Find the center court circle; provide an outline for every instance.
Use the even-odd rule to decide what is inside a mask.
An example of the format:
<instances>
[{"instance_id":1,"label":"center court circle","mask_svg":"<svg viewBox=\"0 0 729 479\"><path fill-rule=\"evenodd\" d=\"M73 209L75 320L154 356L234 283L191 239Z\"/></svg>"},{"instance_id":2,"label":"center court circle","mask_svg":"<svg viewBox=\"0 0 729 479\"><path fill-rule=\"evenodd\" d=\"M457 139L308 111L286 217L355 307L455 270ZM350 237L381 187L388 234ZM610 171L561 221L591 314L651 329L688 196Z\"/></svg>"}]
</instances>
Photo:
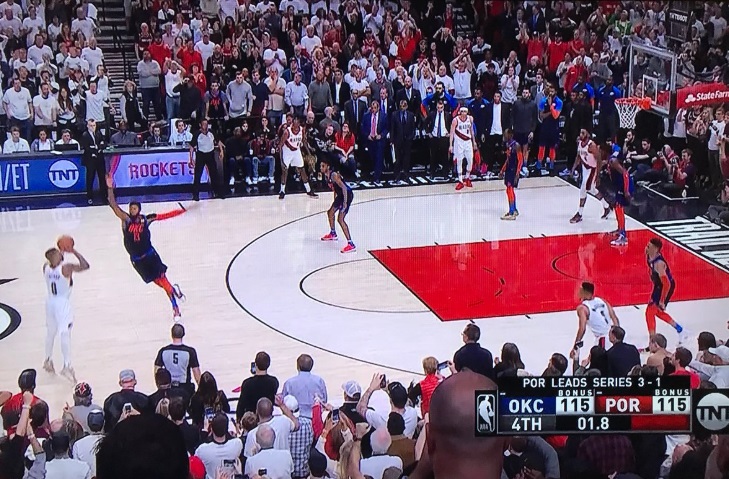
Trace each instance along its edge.
<instances>
[{"instance_id":1,"label":"center court circle","mask_svg":"<svg viewBox=\"0 0 729 479\"><path fill-rule=\"evenodd\" d=\"M344 263L332 264L311 272L302 278L300 282L300 288L303 294L317 302L347 310L352 310L376 313L403 313L408 314L429 312L405 287L398 287L391 274L383 269L379 263L372 258L364 258ZM350 277L353 284L361 284L368 285L366 289L362 288L340 291L332 287L342 277Z\"/></svg>"}]
</instances>

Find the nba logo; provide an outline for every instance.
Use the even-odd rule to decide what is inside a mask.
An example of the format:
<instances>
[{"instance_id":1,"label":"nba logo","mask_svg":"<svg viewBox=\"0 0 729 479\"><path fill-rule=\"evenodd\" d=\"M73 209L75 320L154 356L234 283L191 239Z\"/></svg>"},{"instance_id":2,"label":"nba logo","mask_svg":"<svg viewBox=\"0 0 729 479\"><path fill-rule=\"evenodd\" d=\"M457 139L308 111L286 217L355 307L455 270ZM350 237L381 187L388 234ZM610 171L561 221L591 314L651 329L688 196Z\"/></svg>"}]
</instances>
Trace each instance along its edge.
<instances>
[{"instance_id":1,"label":"nba logo","mask_svg":"<svg viewBox=\"0 0 729 479\"><path fill-rule=\"evenodd\" d=\"M476 424L475 431L477 436L491 436L495 435L497 431L496 422L496 391L476 391L475 412Z\"/></svg>"}]
</instances>

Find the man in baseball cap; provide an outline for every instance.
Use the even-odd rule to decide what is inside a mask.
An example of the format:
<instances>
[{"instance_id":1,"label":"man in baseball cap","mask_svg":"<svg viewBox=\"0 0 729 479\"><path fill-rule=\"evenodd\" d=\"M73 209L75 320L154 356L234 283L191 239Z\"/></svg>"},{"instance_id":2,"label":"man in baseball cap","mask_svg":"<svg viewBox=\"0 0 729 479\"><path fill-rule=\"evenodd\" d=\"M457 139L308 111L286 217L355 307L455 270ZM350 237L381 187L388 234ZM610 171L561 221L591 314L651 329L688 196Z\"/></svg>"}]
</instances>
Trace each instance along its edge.
<instances>
[{"instance_id":1,"label":"man in baseball cap","mask_svg":"<svg viewBox=\"0 0 729 479\"><path fill-rule=\"evenodd\" d=\"M93 404L93 399L92 390L89 384L84 382L80 382L75 386L73 395L74 405L70 410L70 411L74 418L82 427L86 433L91 432L87 423L87 417L92 410L98 410L102 408L97 405Z\"/></svg>"},{"instance_id":2,"label":"man in baseball cap","mask_svg":"<svg viewBox=\"0 0 729 479\"><path fill-rule=\"evenodd\" d=\"M708 353L711 354L710 359L712 364L706 364L694 360L689 364L690 368L709 376L709 381L713 383L718 389L722 389L729 388L729 346L722 345L714 348L708 348Z\"/></svg>"},{"instance_id":3,"label":"man in baseball cap","mask_svg":"<svg viewBox=\"0 0 729 479\"><path fill-rule=\"evenodd\" d=\"M357 404L361 396L362 390L361 386L353 379L342 384L342 388L344 396L344 403L339 409L340 413L345 414L354 424L366 422L366 419L356 411Z\"/></svg>"},{"instance_id":4,"label":"man in baseball cap","mask_svg":"<svg viewBox=\"0 0 729 479\"><path fill-rule=\"evenodd\" d=\"M36 379L37 373L35 369L25 369L20 374L18 378L18 384L20 392L1 402L2 408L0 411L0 415L2 418L3 427L9 432L14 432L20 418L21 409L23 404L23 393L27 391L33 394L33 399L31 405L34 405L41 400L34 395L36 384Z\"/></svg>"},{"instance_id":5,"label":"man in baseball cap","mask_svg":"<svg viewBox=\"0 0 729 479\"><path fill-rule=\"evenodd\" d=\"M106 433L112 430L119 420L122 415L125 405L130 404L133 409L141 414L150 412L154 412L154 407L149 400L148 396L135 390L137 382L135 372L130 369L125 369L120 372L119 377L119 383L121 390L112 394L105 400L104 405L105 424L104 428Z\"/></svg>"}]
</instances>

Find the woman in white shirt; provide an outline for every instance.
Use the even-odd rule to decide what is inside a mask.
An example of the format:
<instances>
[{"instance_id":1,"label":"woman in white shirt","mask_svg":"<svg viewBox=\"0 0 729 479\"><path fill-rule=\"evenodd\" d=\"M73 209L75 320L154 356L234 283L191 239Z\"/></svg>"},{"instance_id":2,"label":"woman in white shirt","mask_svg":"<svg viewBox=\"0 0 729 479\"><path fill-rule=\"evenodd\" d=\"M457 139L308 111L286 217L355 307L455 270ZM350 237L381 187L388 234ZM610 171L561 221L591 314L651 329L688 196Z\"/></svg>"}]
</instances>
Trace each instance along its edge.
<instances>
[{"instance_id":1,"label":"woman in white shirt","mask_svg":"<svg viewBox=\"0 0 729 479\"><path fill-rule=\"evenodd\" d=\"M519 89L519 78L516 73L514 66L509 66L506 73L501 78L501 86L502 102L509 104L513 104L516 100Z\"/></svg>"},{"instance_id":2,"label":"woman in white shirt","mask_svg":"<svg viewBox=\"0 0 729 479\"><path fill-rule=\"evenodd\" d=\"M58 99L59 106L57 118L57 127L58 125L57 133L60 137L60 132L64 129L71 129L76 120L76 109L71 98L68 88L64 87L59 88Z\"/></svg>"},{"instance_id":3,"label":"woman in white shirt","mask_svg":"<svg viewBox=\"0 0 729 479\"><path fill-rule=\"evenodd\" d=\"M36 152L51 151L53 148L53 141L48 138L48 132L44 129L40 129L38 134L38 138L34 140L30 147L32 152Z\"/></svg>"}]
</instances>

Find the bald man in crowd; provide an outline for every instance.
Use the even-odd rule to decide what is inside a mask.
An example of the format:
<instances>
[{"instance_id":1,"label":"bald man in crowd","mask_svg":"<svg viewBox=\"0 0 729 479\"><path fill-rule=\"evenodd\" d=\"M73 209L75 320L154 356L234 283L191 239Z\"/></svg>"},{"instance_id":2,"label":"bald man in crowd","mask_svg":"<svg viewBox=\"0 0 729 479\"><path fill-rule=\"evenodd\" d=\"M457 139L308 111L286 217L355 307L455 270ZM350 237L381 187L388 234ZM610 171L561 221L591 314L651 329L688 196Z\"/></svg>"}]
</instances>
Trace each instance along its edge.
<instances>
[{"instance_id":1,"label":"bald man in crowd","mask_svg":"<svg viewBox=\"0 0 729 479\"><path fill-rule=\"evenodd\" d=\"M476 410L474 390L497 390L496 384L484 376L465 369L449 377L434 390L430 405L429 422L426 426L426 441L427 445L419 462L409 479L443 479L458 478L481 479L500 479L504 456L505 440L500 437L475 437Z\"/></svg>"}]
</instances>

